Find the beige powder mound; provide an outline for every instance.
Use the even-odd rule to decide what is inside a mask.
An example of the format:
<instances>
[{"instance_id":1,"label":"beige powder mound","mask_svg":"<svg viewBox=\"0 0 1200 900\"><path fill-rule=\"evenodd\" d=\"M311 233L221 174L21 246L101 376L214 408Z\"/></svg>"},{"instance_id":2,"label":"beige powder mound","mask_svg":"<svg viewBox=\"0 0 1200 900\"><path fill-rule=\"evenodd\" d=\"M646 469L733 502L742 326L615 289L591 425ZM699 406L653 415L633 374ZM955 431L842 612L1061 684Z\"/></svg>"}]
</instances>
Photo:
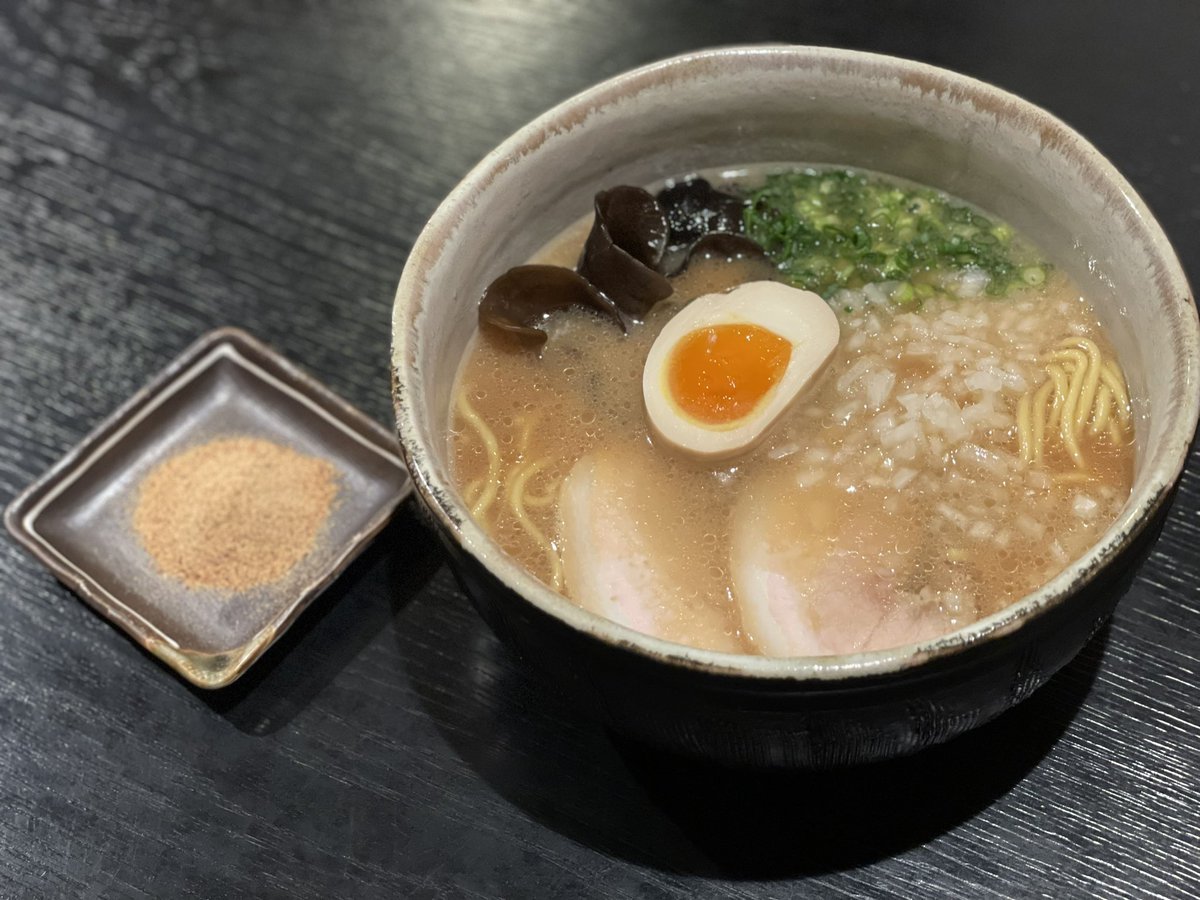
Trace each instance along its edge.
<instances>
[{"instance_id":1,"label":"beige powder mound","mask_svg":"<svg viewBox=\"0 0 1200 900\"><path fill-rule=\"evenodd\" d=\"M135 531L160 572L191 587L237 592L268 584L284 577L312 550L337 494L337 469L330 461L306 455L264 439L241 437L219 438L179 453L156 466L140 485L132 518Z\"/></svg>"}]
</instances>

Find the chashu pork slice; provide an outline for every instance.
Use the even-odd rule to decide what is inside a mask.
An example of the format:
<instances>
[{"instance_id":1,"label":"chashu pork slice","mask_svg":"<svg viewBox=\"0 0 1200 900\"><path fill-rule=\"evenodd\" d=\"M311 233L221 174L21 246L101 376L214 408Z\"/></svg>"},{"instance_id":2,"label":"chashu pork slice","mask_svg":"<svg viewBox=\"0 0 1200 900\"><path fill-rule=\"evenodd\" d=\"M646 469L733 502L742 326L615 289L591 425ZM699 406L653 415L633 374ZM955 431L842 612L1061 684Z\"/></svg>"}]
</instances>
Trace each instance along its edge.
<instances>
[{"instance_id":1,"label":"chashu pork slice","mask_svg":"<svg viewBox=\"0 0 1200 900\"><path fill-rule=\"evenodd\" d=\"M937 603L924 602L901 586L915 563L918 535L901 496L868 489L849 492L827 485L800 488L787 471L762 478L750 486L735 506L731 526L731 571L735 597L741 612L743 631L761 653L772 656L808 656L841 654L877 650L927 640L954 628Z\"/></svg>"},{"instance_id":2,"label":"chashu pork slice","mask_svg":"<svg viewBox=\"0 0 1200 900\"><path fill-rule=\"evenodd\" d=\"M562 485L559 500L559 531L566 594L582 607L635 630L671 641L712 650L743 652L735 610L712 578L703 576L710 564L704 553L704 524L682 513L684 497L678 480L654 454L634 446L590 452L576 463Z\"/></svg>"}]
</instances>

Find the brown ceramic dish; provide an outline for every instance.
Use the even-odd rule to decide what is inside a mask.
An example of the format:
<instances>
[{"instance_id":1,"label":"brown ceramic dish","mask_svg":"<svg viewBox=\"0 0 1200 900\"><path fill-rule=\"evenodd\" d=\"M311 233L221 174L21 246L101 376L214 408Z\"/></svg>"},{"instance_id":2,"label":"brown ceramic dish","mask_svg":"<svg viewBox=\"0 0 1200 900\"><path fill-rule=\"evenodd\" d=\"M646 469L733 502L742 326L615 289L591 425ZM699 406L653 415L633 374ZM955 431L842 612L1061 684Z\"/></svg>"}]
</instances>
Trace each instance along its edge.
<instances>
[{"instance_id":1,"label":"brown ceramic dish","mask_svg":"<svg viewBox=\"0 0 1200 900\"><path fill-rule=\"evenodd\" d=\"M369 542L412 488L390 434L259 342L237 329L220 329L201 338L10 505L4 518L9 531L89 604L191 682L206 689L224 686L240 676ZM297 567L280 581L237 595L194 589L157 573L129 523L133 496L141 480L155 465L182 449L227 434L263 438L333 462L339 473L338 495L317 545Z\"/></svg>"},{"instance_id":2,"label":"brown ceramic dish","mask_svg":"<svg viewBox=\"0 0 1200 900\"><path fill-rule=\"evenodd\" d=\"M442 204L414 246L398 290L393 325L396 414L404 455L451 560L482 615L502 637L594 714L635 738L730 763L827 765L883 758L917 750L980 724L1024 698L1073 657L1109 615L1134 564L1152 541L1184 462L1200 409L1200 352L1196 308L1177 258L1144 202L1105 158L1061 121L1021 99L970 78L909 61L835 49L769 46L715 50L679 57L614 78L558 106L514 135L483 160ZM645 184L693 170L771 161L830 163L883 171L946 190L994 212L1028 234L1088 292L1126 364L1136 407L1137 459L1132 495L1118 519L1096 545L1051 582L1003 611L935 641L871 653L809 658L763 658L696 650L645 636L588 613L546 588L504 555L470 518L447 470L447 417L456 369L475 327L475 307L484 285L586 211L597 188L620 183Z\"/></svg>"}]
</instances>

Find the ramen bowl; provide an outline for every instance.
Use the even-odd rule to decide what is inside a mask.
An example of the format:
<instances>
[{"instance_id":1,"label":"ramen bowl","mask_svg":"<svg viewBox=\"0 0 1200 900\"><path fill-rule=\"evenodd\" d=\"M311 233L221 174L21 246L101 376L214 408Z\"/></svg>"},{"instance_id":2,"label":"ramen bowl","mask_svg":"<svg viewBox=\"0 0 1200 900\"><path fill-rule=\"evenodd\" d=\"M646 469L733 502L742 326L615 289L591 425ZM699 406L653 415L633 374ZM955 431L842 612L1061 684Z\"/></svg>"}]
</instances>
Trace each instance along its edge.
<instances>
[{"instance_id":1,"label":"ramen bowl","mask_svg":"<svg viewBox=\"0 0 1200 900\"><path fill-rule=\"evenodd\" d=\"M581 707L628 737L725 763L777 766L834 766L907 754L980 725L1025 698L1076 655L1108 617L1160 525L1196 428L1200 393L1200 346L1196 310L1183 271L1162 230L1131 186L1088 142L1046 111L988 84L912 61L844 50L789 46L716 49L680 56L615 77L561 104L512 135L472 170L437 210L413 247L396 295L393 328L394 401L401 445L418 494L467 593L495 633ZM616 184L648 184L686 172L770 161L835 164L879 171L941 189L997 214L1033 239L1089 296L1126 367L1135 414L1136 462L1131 495L1114 523L1087 552L1044 586L995 614L932 641L880 651L835 656L772 658L700 650L656 639L587 612L545 586L504 553L471 518L449 470L448 420L455 375L476 325L481 290L499 273L519 264L589 208L595 191Z\"/></svg>"}]
</instances>

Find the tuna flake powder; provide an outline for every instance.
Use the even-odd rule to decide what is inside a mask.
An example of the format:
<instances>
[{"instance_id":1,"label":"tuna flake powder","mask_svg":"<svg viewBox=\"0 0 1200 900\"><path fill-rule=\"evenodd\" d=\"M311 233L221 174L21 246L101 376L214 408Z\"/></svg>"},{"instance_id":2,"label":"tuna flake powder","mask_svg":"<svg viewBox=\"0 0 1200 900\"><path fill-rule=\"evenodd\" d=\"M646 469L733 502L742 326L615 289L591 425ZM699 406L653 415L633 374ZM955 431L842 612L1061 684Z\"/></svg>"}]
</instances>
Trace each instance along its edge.
<instances>
[{"instance_id":1,"label":"tuna flake powder","mask_svg":"<svg viewBox=\"0 0 1200 900\"><path fill-rule=\"evenodd\" d=\"M172 456L152 469L138 489L133 517L134 529L158 571L189 586L232 592L247 590L281 580L313 549L337 494L337 469L330 461L303 454L265 439L241 437L215 439Z\"/></svg>"}]
</instances>

